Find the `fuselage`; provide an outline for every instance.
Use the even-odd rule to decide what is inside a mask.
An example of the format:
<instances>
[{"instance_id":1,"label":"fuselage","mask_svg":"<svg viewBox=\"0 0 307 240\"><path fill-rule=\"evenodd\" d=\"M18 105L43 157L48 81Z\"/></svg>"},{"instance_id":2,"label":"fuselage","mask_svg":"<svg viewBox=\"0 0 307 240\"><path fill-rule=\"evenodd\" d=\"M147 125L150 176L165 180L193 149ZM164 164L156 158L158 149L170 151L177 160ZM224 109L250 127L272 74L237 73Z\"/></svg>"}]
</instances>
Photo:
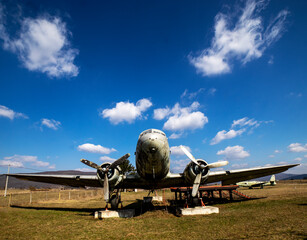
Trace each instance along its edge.
<instances>
[{"instance_id":1,"label":"fuselage","mask_svg":"<svg viewBox=\"0 0 307 240\"><path fill-rule=\"evenodd\" d=\"M136 150L136 168L139 175L143 178L150 181L154 181L162 179L166 177L169 172L170 166L170 151L168 141L165 133L159 130L153 129L144 130L140 135L138 139Z\"/></svg>"}]
</instances>

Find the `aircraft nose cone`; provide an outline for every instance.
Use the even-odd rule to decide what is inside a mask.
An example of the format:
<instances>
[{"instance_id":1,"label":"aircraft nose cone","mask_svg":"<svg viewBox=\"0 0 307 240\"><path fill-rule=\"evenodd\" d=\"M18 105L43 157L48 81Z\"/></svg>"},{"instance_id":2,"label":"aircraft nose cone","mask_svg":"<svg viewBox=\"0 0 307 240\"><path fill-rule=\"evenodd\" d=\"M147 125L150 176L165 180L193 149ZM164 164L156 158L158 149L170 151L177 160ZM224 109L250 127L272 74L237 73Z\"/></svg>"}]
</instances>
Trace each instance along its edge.
<instances>
[{"instance_id":1,"label":"aircraft nose cone","mask_svg":"<svg viewBox=\"0 0 307 240\"><path fill-rule=\"evenodd\" d=\"M148 154L156 154L159 150L161 148L161 144L159 140L154 140L150 139L146 141L142 144L142 147L143 151L147 153Z\"/></svg>"},{"instance_id":2,"label":"aircraft nose cone","mask_svg":"<svg viewBox=\"0 0 307 240\"><path fill-rule=\"evenodd\" d=\"M154 147L153 146L150 150L150 154L151 152L152 154L156 152L158 150Z\"/></svg>"}]
</instances>

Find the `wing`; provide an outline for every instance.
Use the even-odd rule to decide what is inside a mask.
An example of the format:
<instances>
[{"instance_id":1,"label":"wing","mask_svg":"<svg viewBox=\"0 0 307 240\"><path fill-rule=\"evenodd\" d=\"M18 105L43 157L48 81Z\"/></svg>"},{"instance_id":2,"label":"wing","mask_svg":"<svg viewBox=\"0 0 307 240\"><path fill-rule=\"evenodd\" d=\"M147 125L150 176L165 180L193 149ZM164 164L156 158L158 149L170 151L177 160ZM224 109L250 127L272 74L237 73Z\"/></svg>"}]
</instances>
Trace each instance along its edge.
<instances>
[{"instance_id":1,"label":"wing","mask_svg":"<svg viewBox=\"0 0 307 240\"><path fill-rule=\"evenodd\" d=\"M83 187L87 186L94 187L102 187L96 175L55 175L49 174L51 175L39 174L10 174L7 176L10 176L15 177L19 179L32 181L39 182L50 183L54 184L65 185L75 187Z\"/></svg>"},{"instance_id":2,"label":"wing","mask_svg":"<svg viewBox=\"0 0 307 240\"><path fill-rule=\"evenodd\" d=\"M220 171L210 172L208 178L204 183L212 183L221 181L223 185L235 184L238 182L252 179L278 173L288 170L288 169L296 166L300 164L293 164L291 165L284 165L278 166L262 167L245 169L225 171ZM180 187L191 186L191 184L188 184L185 180L183 174L169 174L166 178L162 180L157 183L157 187L162 188L176 187ZM137 183L140 184L141 182Z\"/></svg>"},{"instance_id":3,"label":"wing","mask_svg":"<svg viewBox=\"0 0 307 240\"><path fill-rule=\"evenodd\" d=\"M211 183L221 181L223 185L235 184L237 182L244 181L277 173L283 172L291 168L296 166L300 164L293 164L291 165L272 166L266 167L262 167L246 169L223 171L210 172L207 180L206 183Z\"/></svg>"},{"instance_id":4,"label":"wing","mask_svg":"<svg viewBox=\"0 0 307 240\"><path fill-rule=\"evenodd\" d=\"M265 184L265 182L261 182L261 183L252 184L251 187L260 187Z\"/></svg>"},{"instance_id":5,"label":"wing","mask_svg":"<svg viewBox=\"0 0 307 240\"><path fill-rule=\"evenodd\" d=\"M222 181L222 185L234 184L237 182L243 181L274 174L282 172L287 170L300 164L293 164L291 165L274 166L254 168L237 170L223 171L210 172L208 178L205 183L210 183ZM103 187L98 179L97 175L54 175L32 174L9 174L9 175L20 179L33 181L40 182L51 183L76 187L83 187L87 186L94 187ZM176 187L191 186L185 180L183 174L170 174L165 178L155 182L145 180L141 178L137 175L133 175L125 176L122 182L115 188L139 188L148 189L163 188Z\"/></svg>"}]
</instances>

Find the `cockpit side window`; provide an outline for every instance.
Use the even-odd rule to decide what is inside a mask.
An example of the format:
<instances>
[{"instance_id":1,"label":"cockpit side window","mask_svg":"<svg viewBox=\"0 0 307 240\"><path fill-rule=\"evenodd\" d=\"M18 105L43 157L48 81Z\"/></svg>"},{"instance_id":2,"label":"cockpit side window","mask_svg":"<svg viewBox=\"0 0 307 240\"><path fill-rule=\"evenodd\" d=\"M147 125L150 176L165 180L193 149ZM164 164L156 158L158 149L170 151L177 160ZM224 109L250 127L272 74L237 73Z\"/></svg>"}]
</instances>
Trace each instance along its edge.
<instances>
[{"instance_id":1,"label":"cockpit side window","mask_svg":"<svg viewBox=\"0 0 307 240\"><path fill-rule=\"evenodd\" d=\"M148 130L147 130L142 133L141 133L140 137L141 137L146 134L148 133L152 133L152 130L150 129Z\"/></svg>"}]
</instances>

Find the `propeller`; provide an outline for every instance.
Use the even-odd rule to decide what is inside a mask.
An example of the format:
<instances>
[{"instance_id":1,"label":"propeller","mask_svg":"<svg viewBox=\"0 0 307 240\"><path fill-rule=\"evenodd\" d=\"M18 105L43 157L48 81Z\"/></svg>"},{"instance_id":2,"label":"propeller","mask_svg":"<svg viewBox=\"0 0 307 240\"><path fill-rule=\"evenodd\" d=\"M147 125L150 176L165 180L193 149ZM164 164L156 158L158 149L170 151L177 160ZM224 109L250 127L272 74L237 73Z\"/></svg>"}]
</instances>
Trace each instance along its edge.
<instances>
[{"instance_id":1,"label":"propeller","mask_svg":"<svg viewBox=\"0 0 307 240\"><path fill-rule=\"evenodd\" d=\"M224 166L228 164L228 161L222 161L216 162L209 164L206 165L204 164L203 163L204 160L200 159L197 160L185 147L181 145L180 147L182 150L190 160L194 163L202 170L206 168L215 168ZM196 196L201 182L202 171L200 171L196 176L196 177L193 184L192 195L194 197ZM198 160L203 160L199 162L198 161Z\"/></svg>"},{"instance_id":2,"label":"propeller","mask_svg":"<svg viewBox=\"0 0 307 240\"><path fill-rule=\"evenodd\" d=\"M102 168L98 165L95 163L85 159L81 159L80 161L86 165L90 167L94 168L98 170L102 170Z\"/></svg>"},{"instance_id":3,"label":"propeller","mask_svg":"<svg viewBox=\"0 0 307 240\"><path fill-rule=\"evenodd\" d=\"M103 172L104 174L104 198L107 203L109 200L109 184L108 173L110 169L114 169L118 166L122 164L124 161L130 157L130 153L126 154L112 163L112 164L108 166L103 168L97 164L85 159L81 159L80 161L86 165L88 166L96 169Z\"/></svg>"}]
</instances>

